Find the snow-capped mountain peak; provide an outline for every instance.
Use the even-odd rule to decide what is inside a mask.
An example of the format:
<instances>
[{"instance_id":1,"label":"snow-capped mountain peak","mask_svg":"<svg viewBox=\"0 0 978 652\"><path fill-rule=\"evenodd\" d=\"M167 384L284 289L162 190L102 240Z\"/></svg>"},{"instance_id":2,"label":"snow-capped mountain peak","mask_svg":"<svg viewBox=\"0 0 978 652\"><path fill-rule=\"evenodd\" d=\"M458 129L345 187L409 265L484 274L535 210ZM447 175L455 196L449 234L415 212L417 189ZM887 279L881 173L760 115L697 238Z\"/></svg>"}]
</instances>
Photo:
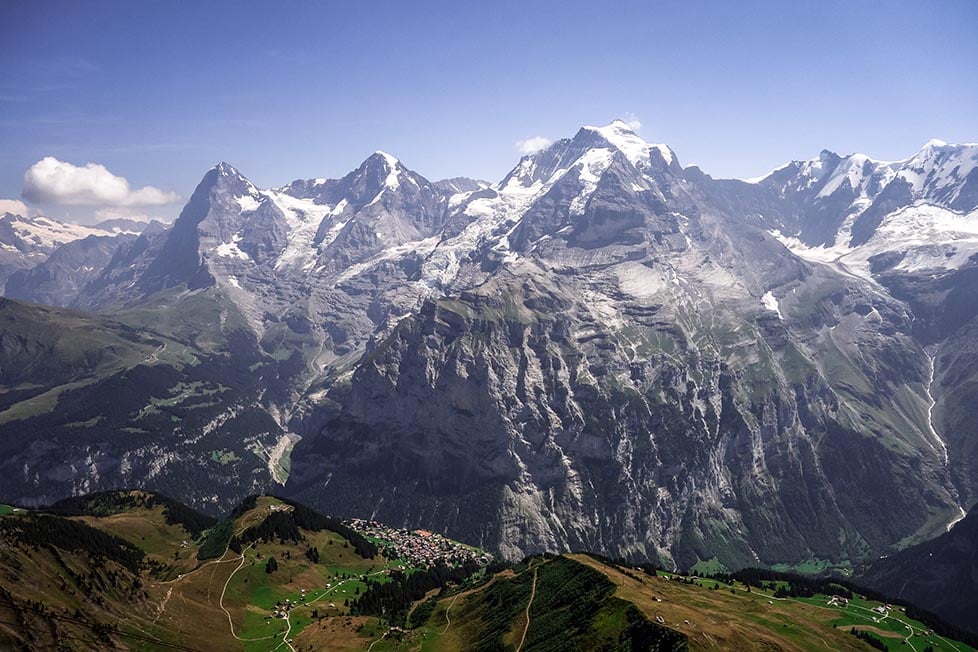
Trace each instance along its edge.
<instances>
[{"instance_id":1,"label":"snow-capped mountain peak","mask_svg":"<svg viewBox=\"0 0 978 652\"><path fill-rule=\"evenodd\" d=\"M87 226L62 222L45 216L25 217L11 213L0 216L0 246L26 251L37 251L47 253L68 242L93 235L107 235L108 231L96 226Z\"/></svg>"},{"instance_id":2,"label":"snow-capped mountain peak","mask_svg":"<svg viewBox=\"0 0 978 652\"><path fill-rule=\"evenodd\" d=\"M959 210L970 207L956 204L963 192L967 195L975 192L975 188L978 184L978 144L949 144L941 140L931 139L913 157L901 162L897 176L911 186L911 191L916 198L934 198Z\"/></svg>"},{"instance_id":3,"label":"snow-capped mountain peak","mask_svg":"<svg viewBox=\"0 0 978 652\"><path fill-rule=\"evenodd\" d=\"M227 163L222 162L213 168L217 173L213 181L214 187L220 189L220 194L225 197L225 201L234 201L242 212L255 211L264 199L263 195L255 185L235 168Z\"/></svg>"},{"instance_id":4,"label":"snow-capped mountain peak","mask_svg":"<svg viewBox=\"0 0 978 652\"><path fill-rule=\"evenodd\" d=\"M213 169L217 171L219 175L226 177L233 177L244 178L236 168L227 162L222 161L215 165Z\"/></svg>"},{"instance_id":5,"label":"snow-capped mountain peak","mask_svg":"<svg viewBox=\"0 0 978 652\"><path fill-rule=\"evenodd\" d=\"M657 151L665 161L667 165L672 165L676 158L674 153L667 145L650 143L642 138L623 120L617 119L607 125L601 127L591 126L584 126L582 129L599 135L609 144L623 153L629 161L639 169L643 169L649 166L652 151Z\"/></svg>"},{"instance_id":6,"label":"snow-capped mountain peak","mask_svg":"<svg viewBox=\"0 0 978 652\"><path fill-rule=\"evenodd\" d=\"M392 155L382 150L376 150L374 153L375 156L379 156L384 159L384 160L391 169L395 169L400 163L399 159Z\"/></svg>"},{"instance_id":7,"label":"snow-capped mountain peak","mask_svg":"<svg viewBox=\"0 0 978 652\"><path fill-rule=\"evenodd\" d=\"M369 157L352 173L345 178L350 188L354 189L350 199L352 203L366 202L367 207L376 204L389 192L397 192L405 183L419 189L426 181L418 176L407 168L394 156L384 151L378 150Z\"/></svg>"},{"instance_id":8,"label":"snow-capped mountain peak","mask_svg":"<svg viewBox=\"0 0 978 652\"><path fill-rule=\"evenodd\" d=\"M828 197L838 190L846 180L858 198L867 198L877 189L884 187L895 175L895 164L875 160L863 154L856 153L842 158L836 158L837 163L824 171L822 178L826 180L816 196L820 198Z\"/></svg>"},{"instance_id":9,"label":"snow-capped mountain peak","mask_svg":"<svg viewBox=\"0 0 978 652\"><path fill-rule=\"evenodd\" d=\"M383 158L386 165L389 171L384 183L384 188L390 190L397 190L400 184L400 163L396 158L382 151L378 151L376 154Z\"/></svg>"},{"instance_id":10,"label":"snow-capped mountain peak","mask_svg":"<svg viewBox=\"0 0 978 652\"><path fill-rule=\"evenodd\" d=\"M358 172L371 171L385 171L389 173L395 173L405 168L399 159L388 153L380 150L377 150L366 159L357 169Z\"/></svg>"}]
</instances>

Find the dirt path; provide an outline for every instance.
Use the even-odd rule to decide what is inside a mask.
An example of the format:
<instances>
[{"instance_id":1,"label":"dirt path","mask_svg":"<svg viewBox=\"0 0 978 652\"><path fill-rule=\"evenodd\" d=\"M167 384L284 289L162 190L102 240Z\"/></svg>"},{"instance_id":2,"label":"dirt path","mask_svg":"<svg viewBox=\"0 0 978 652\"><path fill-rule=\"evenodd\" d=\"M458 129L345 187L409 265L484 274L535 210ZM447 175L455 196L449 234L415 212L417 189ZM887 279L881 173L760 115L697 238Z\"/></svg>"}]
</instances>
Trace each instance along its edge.
<instances>
[{"instance_id":1,"label":"dirt path","mask_svg":"<svg viewBox=\"0 0 978 652\"><path fill-rule=\"evenodd\" d=\"M341 587L343 584L356 580L353 578L349 578L340 582L321 594L316 598L302 605L307 608ZM283 637L283 641L272 650L276 650L284 644L288 646L292 652L297 652L289 641L289 634L291 633L292 625L290 615L287 610L285 619L287 624L287 629ZM384 573L388 569L382 569L364 576L367 577ZM234 635L240 640L265 640L263 639L243 639ZM384 638L383 637L377 641L372 642L371 647ZM242 565L244 557L244 550L242 553ZM240 565L232 574L240 569ZM232 636L234 634L232 624ZM229 620L230 623L230 614L228 614ZM222 602L223 600L223 591L222 593ZM231 576L228 580L230 583ZM274 637L265 637L267 638L275 638ZM225 590L227 585L226 583Z\"/></svg>"},{"instance_id":2,"label":"dirt path","mask_svg":"<svg viewBox=\"0 0 978 652\"><path fill-rule=\"evenodd\" d=\"M446 633L451 625L451 622L449 614L450 610L455 603L458 598L461 594L457 594L453 599L446 609L445 615L447 623L445 627L441 633L442 635Z\"/></svg>"},{"instance_id":3,"label":"dirt path","mask_svg":"<svg viewBox=\"0 0 978 652\"><path fill-rule=\"evenodd\" d=\"M516 648L516 652L521 652L525 642L530 623L530 610L535 597L535 592L537 580L537 569L534 568L532 585L530 598L525 612L526 618L526 622L520 643Z\"/></svg>"},{"instance_id":4,"label":"dirt path","mask_svg":"<svg viewBox=\"0 0 978 652\"><path fill-rule=\"evenodd\" d=\"M286 631L283 636L283 641L273 649L273 652L284 644L287 645L292 652L296 652L295 648L292 645L289 641L289 636L291 632L292 626L291 621L287 613L286 617L287 627Z\"/></svg>"},{"instance_id":5,"label":"dirt path","mask_svg":"<svg viewBox=\"0 0 978 652\"><path fill-rule=\"evenodd\" d=\"M224 599L228 585L234 576L243 566L245 561L245 557L244 552L249 548L245 548L241 553L239 558L240 560L238 567L234 569L228 577L223 587L219 600L219 606L226 615L229 623L230 631L233 637L239 640L243 640L235 633L232 618L230 613L223 604Z\"/></svg>"},{"instance_id":6,"label":"dirt path","mask_svg":"<svg viewBox=\"0 0 978 652\"><path fill-rule=\"evenodd\" d=\"M893 616L888 613L880 619L880 623L888 618L893 621L900 623L910 632L903 638L904 642L910 647L913 652L917 652L915 647L911 639L914 636L915 630L909 623L899 618ZM862 610L870 614L876 613L871 610L857 605L851 605L856 609Z\"/></svg>"},{"instance_id":7,"label":"dirt path","mask_svg":"<svg viewBox=\"0 0 978 652\"><path fill-rule=\"evenodd\" d=\"M224 605L223 602L228 587L235 574L243 567L246 560L245 556L245 552L255 544L250 544L243 549L239 557L231 560L238 559L240 560L238 567L234 569L228 577L223 587L219 600L219 606L226 615L228 620L231 635L236 639L242 641L257 641L277 638L277 634L264 637L247 639L239 636L234 630L233 621L230 613ZM289 633L291 629L291 622L287 621L288 628L283 639L283 643L286 643L290 648L294 649L287 641ZM275 649L281 646L280 643Z\"/></svg>"},{"instance_id":8,"label":"dirt path","mask_svg":"<svg viewBox=\"0 0 978 652\"><path fill-rule=\"evenodd\" d=\"M155 585L164 585L171 584L182 581L188 577L195 574L204 569L204 568L213 564L228 563L238 560L236 559L238 558L222 559L227 553L227 548L224 554L218 559L204 563L188 573L178 575L178 577L174 579L165 581L156 581L152 583Z\"/></svg>"}]
</instances>

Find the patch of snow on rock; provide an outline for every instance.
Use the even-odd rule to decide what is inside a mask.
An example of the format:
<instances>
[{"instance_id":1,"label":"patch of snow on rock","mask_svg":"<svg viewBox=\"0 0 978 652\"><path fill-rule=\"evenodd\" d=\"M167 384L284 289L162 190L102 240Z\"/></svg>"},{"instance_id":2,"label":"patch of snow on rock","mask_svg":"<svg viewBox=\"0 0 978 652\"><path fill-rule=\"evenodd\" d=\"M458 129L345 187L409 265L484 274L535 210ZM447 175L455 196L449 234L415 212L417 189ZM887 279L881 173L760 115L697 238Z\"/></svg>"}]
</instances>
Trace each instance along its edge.
<instances>
[{"instance_id":1,"label":"patch of snow on rock","mask_svg":"<svg viewBox=\"0 0 978 652\"><path fill-rule=\"evenodd\" d=\"M243 260L250 260L249 256L239 248L237 243L241 241L242 237L239 233L232 237L232 241L227 243L223 243L216 248L216 252L217 256L222 257L237 258Z\"/></svg>"},{"instance_id":2,"label":"patch of snow on rock","mask_svg":"<svg viewBox=\"0 0 978 652\"><path fill-rule=\"evenodd\" d=\"M780 310L778 300L771 291L767 291L761 298L762 303L767 310L775 312L781 320L784 318Z\"/></svg>"}]
</instances>

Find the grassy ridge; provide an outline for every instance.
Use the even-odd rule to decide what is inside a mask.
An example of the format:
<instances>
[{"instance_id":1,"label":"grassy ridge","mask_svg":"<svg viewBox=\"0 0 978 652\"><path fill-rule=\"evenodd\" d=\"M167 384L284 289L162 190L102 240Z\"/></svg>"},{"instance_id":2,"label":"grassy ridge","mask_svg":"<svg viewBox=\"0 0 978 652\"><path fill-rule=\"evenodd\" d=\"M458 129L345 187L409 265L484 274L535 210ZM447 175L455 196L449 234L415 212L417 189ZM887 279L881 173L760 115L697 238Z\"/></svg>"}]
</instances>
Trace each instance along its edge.
<instances>
[{"instance_id":1,"label":"grassy ridge","mask_svg":"<svg viewBox=\"0 0 978 652\"><path fill-rule=\"evenodd\" d=\"M518 564L499 563L471 574L461 566L433 573L381 555L366 559L344 534L320 526L330 519L273 497L251 497L203 536L212 556L204 561L196 553L196 543L185 541L183 528L165 522L161 503L147 510L145 501L101 496L74 504L73 510L97 513L70 517L26 511L4 515L0 540L0 646L50 649L56 641L79 640L83 650L116 647L159 650L169 645L204 650L262 652L285 649L284 638L297 650L336 649L386 652L599 650L742 650L747 651L866 650L869 636L892 652L931 647L938 652L974 652L966 643L926 631L926 625L898 607L883 615L873 611L881 602L852 590L848 605L829 604L829 593L844 595L849 589L834 581L762 571L712 578L685 576L589 555L531 557Z\"/></svg>"},{"instance_id":2,"label":"grassy ridge","mask_svg":"<svg viewBox=\"0 0 978 652\"><path fill-rule=\"evenodd\" d=\"M687 646L685 635L655 623L632 604L614 596L616 588L606 575L577 561L562 556L554 558L535 558L497 575L483 587L461 596L442 597L419 636L425 650L444 650L463 649L481 652L515 649L522 643L522 651L553 652L569 650L686 650Z\"/></svg>"},{"instance_id":3,"label":"grassy ridge","mask_svg":"<svg viewBox=\"0 0 978 652\"><path fill-rule=\"evenodd\" d=\"M38 547L50 547L75 552L84 552L97 559L113 560L133 572L137 572L145 555L143 551L125 540L79 522L57 516L31 513L27 513L22 516L5 521L5 527L9 533L22 543Z\"/></svg>"},{"instance_id":4,"label":"grassy ridge","mask_svg":"<svg viewBox=\"0 0 978 652\"><path fill-rule=\"evenodd\" d=\"M566 557L559 557L538 567L535 597L529 611L530 619L524 650L542 652L559 652L566 649L649 650L684 650L688 646L685 635L651 622L632 604L614 597L615 586L604 574Z\"/></svg>"},{"instance_id":5,"label":"grassy ridge","mask_svg":"<svg viewBox=\"0 0 978 652\"><path fill-rule=\"evenodd\" d=\"M108 516L135 509L152 509L160 505L167 523L171 525L180 525L195 539L203 532L216 524L217 519L196 511L177 501L157 493L145 491L106 491L87 495L67 498L55 503L45 510L51 513L67 516Z\"/></svg>"}]
</instances>

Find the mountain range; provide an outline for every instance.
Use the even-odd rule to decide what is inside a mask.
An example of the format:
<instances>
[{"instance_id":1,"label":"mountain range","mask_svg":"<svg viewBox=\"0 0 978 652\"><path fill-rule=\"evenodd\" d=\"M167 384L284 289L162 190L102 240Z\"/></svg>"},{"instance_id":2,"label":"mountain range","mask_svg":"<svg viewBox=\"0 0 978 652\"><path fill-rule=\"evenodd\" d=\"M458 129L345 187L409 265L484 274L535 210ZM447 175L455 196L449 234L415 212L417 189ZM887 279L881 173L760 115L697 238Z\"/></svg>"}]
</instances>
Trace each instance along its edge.
<instances>
[{"instance_id":1,"label":"mountain range","mask_svg":"<svg viewBox=\"0 0 978 652\"><path fill-rule=\"evenodd\" d=\"M930 142L906 160L889 162L826 152L748 181L715 179L619 122L587 128L523 159L497 184L462 178L432 182L380 151L341 179L309 179L262 190L225 162L207 172L173 225L56 237L54 220L5 216L0 225L7 300L0 303L0 497L25 506L98 489L139 486L159 490L210 513L228 508L244 495L273 487L331 513L431 528L513 558L540 551L584 550L683 567L709 563L730 567L818 560L843 565L863 562L944 532L978 501L978 422L974 411L978 354L978 146Z\"/></svg>"}]
</instances>

